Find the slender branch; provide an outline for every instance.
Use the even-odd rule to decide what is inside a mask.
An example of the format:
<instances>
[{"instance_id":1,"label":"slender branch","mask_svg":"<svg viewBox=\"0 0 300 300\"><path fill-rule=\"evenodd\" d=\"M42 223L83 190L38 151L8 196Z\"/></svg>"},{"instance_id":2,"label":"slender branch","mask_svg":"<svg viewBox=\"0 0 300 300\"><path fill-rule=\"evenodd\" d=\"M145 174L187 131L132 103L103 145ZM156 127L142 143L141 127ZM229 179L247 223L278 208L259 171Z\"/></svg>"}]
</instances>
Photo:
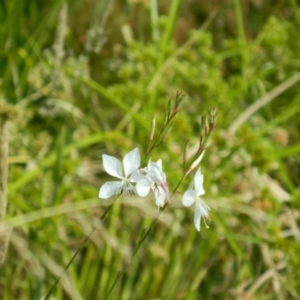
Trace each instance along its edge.
<instances>
[{"instance_id":1,"label":"slender branch","mask_svg":"<svg viewBox=\"0 0 300 300\"><path fill-rule=\"evenodd\" d=\"M77 249L73 256L72 256L70 260L59 277L56 280L47 294L44 299L45 300L49 299L49 298L59 282L70 266L79 253L83 248L86 243L94 232L98 226L100 222L102 222L114 204L117 199L112 204L108 206L108 207L103 214L96 224L85 238Z\"/></svg>"},{"instance_id":2,"label":"slender branch","mask_svg":"<svg viewBox=\"0 0 300 300\"><path fill-rule=\"evenodd\" d=\"M131 257L131 261L127 263L125 263L121 270L117 273L117 276L116 276L114 281L111 286L104 299L106 300L109 297L115 286L124 273L127 267L130 266L132 260L138 252L141 246L152 230L157 222L161 214L167 206L168 204L168 202L167 202L164 207L163 207L159 210L157 215L155 219L152 222L148 229L142 237L135 248Z\"/></svg>"},{"instance_id":3,"label":"slender branch","mask_svg":"<svg viewBox=\"0 0 300 300\"><path fill-rule=\"evenodd\" d=\"M170 198L172 198L185 178L193 171L194 171L202 159L205 149L203 148L203 144L211 134L216 124L217 112L216 108L210 108L208 114L203 117L203 121L206 121L207 126L203 125L200 131L203 131L201 135L200 134L199 148L193 161L190 165L189 169L184 171L184 173L173 191ZM168 205L167 201L164 206L160 208L156 217L152 222L146 232L142 236L138 243L134 249L133 253L129 262L125 263L121 269L117 274L104 299L108 299L115 286L124 273L126 269L130 264L132 260L138 252L140 248L145 240L149 235L156 224L161 214L166 208ZM155 141L150 149L150 152L147 154L146 159L149 155L149 154L157 145L158 138L163 134L166 128L168 128L169 122L177 114L180 103L182 99L182 95L178 94L176 103L172 115L171 112L170 105L167 111L165 124L163 124L162 129L159 136ZM186 158L184 154L183 160L184 170L186 164ZM187 151L187 143L184 151Z\"/></svg>"},{"instance_id":4,"label":"slender branch","mask_svg":"<svg viewBox=\"0 0 300 300\"><path fill-rule=\"evenodd\" d=\"M168 205L167 201L164 206L160 208L156 217L151 223L148 229L144 234L139 241L132 254L131 259L132 260L127 263L125 263L121 270L118 272L113 283L112 284L104 299L108 299L115 286L124 273L126 269L130 264L133 259L138 252L143 243L149 235L158 221L160 216L164 210L165 210ZM179 187L186 176L186 174L184 174L181 179L180 179L171 196L172 197L176 192Z\"/></svg>"},{"instance_id":5,"label":"slender branch","mask_svg":"<svg viewBox=\"0 0 300 300\"><path fill-rule=\"evenodd\" d=\"M168 112L166 115L166 122L167 123L163 124L161 132L151 147L150 146L151 142L153 139L155 127L155 118L152 123L152 127L150 131L149 142L148 148L150 147L147 154L146 158L150 155L154 148L156 148L164 137L170 126L170 122L176 115L178 111L181 102L183 98L183 93L177 93L173 110L171 112L171 102L169 102L169 107ZM115 202L110 205L98 222L93 228L89 234L83 241L70 260L66 266L62 273L56 280L52 286L50 290L44 299L47 300L50 296L60 280L67 270L90 237L97 227L99 223L103 220ZM141 246L143 242L149 234L153 226L157 221L161 212L164 210L167 205L165 205L159 212L158 216L156 218L152 223L152 224L148 230L139 242L138 245L133 254L132 259L138 251L139 247ZM117 275L114 282L109 291L106 297L108 297L118 280L124 272L127 265L125 265L122 269ZM177 189L179 185L175 188Z\"/></svg>"}]
</instances>

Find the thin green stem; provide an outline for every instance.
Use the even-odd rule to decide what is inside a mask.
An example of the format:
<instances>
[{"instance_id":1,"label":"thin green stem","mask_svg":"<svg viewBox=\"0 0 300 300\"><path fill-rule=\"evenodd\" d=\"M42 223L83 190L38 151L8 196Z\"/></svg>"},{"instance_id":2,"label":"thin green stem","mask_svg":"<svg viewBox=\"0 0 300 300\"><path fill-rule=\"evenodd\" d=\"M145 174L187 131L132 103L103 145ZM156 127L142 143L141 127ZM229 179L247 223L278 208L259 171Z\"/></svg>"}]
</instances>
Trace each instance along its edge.
<instances>
[{"instance_id":1,"label":"thin green stem","mask_svg":"<svg viewBox=\"0 0 300 300\"><path fill-rule=\"evenodd\" d=\"M164 206L159 210L157 215L150 225L148 229L139 241L132 254L131 259L132 260L138 252L140 248L156 224L161 214L165 209L168 205L167 201ZM172 193L171 199L176 192L184 179L188 176L191 171L193 171L200 161L201 159L200 157L204 150L200 141L200 147L197 153L194 161L191 165L188 171L185 172L179 181ZM108 299L108 298L119 280L120 279L131 262L127 262L129 263L124 264L121 270L117 274L109 290L104 299ZM162 127L162 131L153 144L150 148L150 150L145 159L149 156L152 150L156 147L160 137L166 130L168 128L169 122L176 115L177 111L171 116L168 113L166 125ZM212 131L215 125L215 121L216 113L213 114L213 111L211 111L209 116L210 118L209 123L210 121L209 127L205 133L205 142ZM178 110L178 105L176 107ZM176 104L179 105L181 103Z\"/></svg>"},{"instance_id":2,"label":"thin green stem","mask_svg":"<svg viewBox=\"0 0 300 300\"><path fill-rule=\"evenodd\" d=\"M49 299L50 296L56 287L62 277L66 272L77 256L78 254L83 248L86 243L90 238L93 233L96 229L98 227L99 223L103 221L114 204L117 201L118 197L115 201L115 202L108 206L108 207L103 214L91 231L85 238L76 251L64 269L62 273L56 280L47 294L44 299L45 300Z\"/></svg>"},{"instance_id":3,"label":"thin green stem","mask_svg":"<svg viewBox=\"0 0 300 300\"><path fill-rule=\"evenodd\" d=\"M171 197L175 194L182 182L185 178L187 175L187 173L185 173L180 180L174 190Z\"/></svg>"},{"instance_id":4,"label":"thin green stem","mask_svg":"<svg viewBox=\"0 0 300 300\"><path fill-rule=\"evenodd\" d=\"M148 229L142 237L135 248L131 257L131 261L133 259L138 252L143 243L150 233L154 227L158 220L161 214L167 206L169 204L167 203L166 202L165 206L160 209L156 217L152 222ZM127 267L131 265L129 264L132 262L127 262L129 263L124 264L123 268L118 272L113 283L110 288L104 299L106 300L109 297L115 286L124 273Z\"/></svg>"},{"instance_id":5,"label":"thin green stem","mask_svg":"<svg viewBox=\"0 0 300 300\"><path fill-rule=\"evenodd\" d=\"M124 265L122 269L117 273L116 277L104 299L108 299L115 286L124 273L126 269L130 264L133 259L138 252L140 248L144 242L151 232L158 221L161 214L166 208L168 206L168 202L166 202L166 204L161 208L160 208L156 217L151 223L148 229L143 236L142 236L134 250L131 257L131 261L125 264ZM181 179L180 179L173 192L172 193L171 198L176 192L179 187L186 176L186 174L184 174Z\"/></svg>"}]
</instances>

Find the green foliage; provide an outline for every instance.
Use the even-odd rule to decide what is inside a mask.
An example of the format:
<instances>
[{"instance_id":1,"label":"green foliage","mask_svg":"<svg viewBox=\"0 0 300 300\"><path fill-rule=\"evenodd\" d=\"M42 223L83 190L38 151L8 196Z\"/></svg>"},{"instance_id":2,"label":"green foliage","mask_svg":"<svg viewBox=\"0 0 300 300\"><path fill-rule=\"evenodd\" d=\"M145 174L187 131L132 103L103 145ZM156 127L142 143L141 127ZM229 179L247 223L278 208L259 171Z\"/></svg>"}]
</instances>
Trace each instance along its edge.
<instances>
[{"instance_id":1,"label":"green foliage","mask_svg":"<svg viewBox=\"0 0 300 300\"><path fill-rule=\"evenodd\" d=\"M229 1L227 5L200 4L196 1L140 1L29 1L3 0L0 5L0 87L1 112L6 106L15 113L9 120L9 166L8 207L5 224L11 227L10 243L5 262L1 267L0 299L43 299L49 291L85 238L97 223L97 228L60 280L50 299L104 299L123 265L130 264L112 291L110 299L299 299L300 282L299 265L299 170L300 166L299 119L300 96L299 91L299 21L300 11L295 1L279 1L273 5L257 1L261 6L256 8L253 1ZM210 228L202 227L200 236L193 226L193 211L181 207L182 192L189 186L192 176L185 179L171 202L133 259L132 254L142 235L158 214L153 200L127 199L115 204L103 221L98 222L111 201L97 199L99 188L108 179L102 167L101 154L121 156L138 145L145 159L151 122L156 114L157 129L162 123L169 99L174 99L179 90L186 95L167 140L152 153L153 160L162 159L170 189L174 190L182 175L182 157L187 138L190 145L189 158L196 152L200 136L201 118L212 105L218 108L218 125L206 146L206 153L201 163L206 193L203 198L212 209Z\"/></svg>"}]
</instances>

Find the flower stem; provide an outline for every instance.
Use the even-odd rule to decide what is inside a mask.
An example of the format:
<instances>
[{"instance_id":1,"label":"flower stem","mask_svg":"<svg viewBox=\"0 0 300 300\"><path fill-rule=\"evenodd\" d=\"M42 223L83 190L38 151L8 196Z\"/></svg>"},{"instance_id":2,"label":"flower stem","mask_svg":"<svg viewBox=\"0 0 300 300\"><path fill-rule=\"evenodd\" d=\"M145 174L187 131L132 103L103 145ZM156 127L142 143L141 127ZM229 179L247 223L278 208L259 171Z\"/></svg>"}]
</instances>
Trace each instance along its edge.
<instances>
[{"instance_id":1,"label":"flower stem","mask_svg":"<svg viewBox=\"0 0 300 300\"><path fill-rule=\"evenodd\" d=\"M161 214L167 206L168 204L167 202L158 212L157 216L156 217L152 222L148 229L143 236L142 236L134 250L132 256L131 255L131 260L133 259L138 252L141 246L152 230L157 222ZM109 297L115 286L124 273L127 267L131 265L129 264L132 262L127 262L129 263L124 264L123 268L118 272L113 283L110 288L104 299L106 300Z\"/></svg>"},{"instance_id":2,"label":"flower stem","mask_svg":"<svg viewBox=\"0 0 300 300\"><path fill-rule=\"evenodd\" d=\"M125 264L122 268L117 274L109 290L104 299L108 299L115 286L124 273L126 269L130 264L132 260L138 252L140 248L144 242L151 232L158 221L161 214L165 209L168 205L167 201L164 206L160 208L155 218L151 223L148 229L142 236L134 250L131 257L131 261ZM173 192L172 193L171 198L176 192L179 187L186 176L186 174L184 174L181 179L180 179Z\"/></svg>"},{"instance_id":3,"label":"flower stem","mask_svg":"<svg viewBox=\"0 0 300 300\"><path fill-rule=\"evenodd\" d=\"M110 205L109 205L101 217L96 224L82 242L64 269L61 274L56 280L47 294L44 299L45 300L49 299L49 298L59 282L62 277L66 272L77 256L78 254L83 248L86 243L90 238L93 233L96 229L98 227L99 223L103 221L115 203L118 199L118 198Z\"/></svg>"}]
</instances>

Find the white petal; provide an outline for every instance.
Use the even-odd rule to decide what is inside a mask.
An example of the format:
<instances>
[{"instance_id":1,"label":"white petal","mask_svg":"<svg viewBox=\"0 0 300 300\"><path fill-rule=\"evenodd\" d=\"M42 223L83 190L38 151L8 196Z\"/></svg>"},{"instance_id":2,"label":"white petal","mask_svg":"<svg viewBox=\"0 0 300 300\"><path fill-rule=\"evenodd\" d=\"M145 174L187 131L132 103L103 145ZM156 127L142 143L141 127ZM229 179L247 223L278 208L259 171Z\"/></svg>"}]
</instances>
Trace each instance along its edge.
<instances>
[{"instance_id":1,"label":"white petal","mask_svg":"<svg viewBox=\"0 0 300 300\"><path fill-rule=\"evenodd\" d=\"M131 183L132 182L137 182L142 179L145 179L145 175L142 174L138 171L134 171L136 172L133 172L129 179Z\"/></svg>"},{"instance_id":2,"label":"white petal","mask_svg":"<svg viewBox=\"0 0 300 300\"><path fill-rule=\"evenodd\" d=\"M142 197L145 197L150 191L150 187L151 183L146 179L141 179L141 180L137 182L136 187L137 194Z\"/></svg>"},{"instance_id":3,"label":"white petal","mask_svg":"<svg viewBox=\"0 0 300 300\"><path fill-rule=\"evenodd\" d=\"M98 197L104 199L105 199L109 198L117 193L122 187L122 182L106 182L100 189Z\"/></svg>"},{"instance_id":4,"label":"white petal","mask_svg":"<svg viewBox=\"0 0 300 300\"><path fill-rule=\"evenodd\" d=\"M149 172L151 169L152 163L153 163L150 157L147 165L147 168Z\"/></svg>"},{"instance_id":5,"label":"white petal","mask_svg":"<svg viewBox=\"0 0 300 300\"><path fill-rule=\"evenodd\" d=\"M195 226L198 231L200 231L201 219L202 215L201 212L201 208L198 202L196 201L195 205L195 209L194 222Z\"/></svg>"},{"instance_id":6,"label":"white petal","mask_svg":"<svg viewBox=\"0 0 300 300\"><path fill-rule=\"evenodd\" d=\"M148 173L154 181L158 184L165 183L166 179L166 177L164 173L158 164L154 162L149 162L148 167Z\"/></svg>"},{"instance_id":7,"label":"white petal","mask_svg":"<svg viewBox=\"0 0 300 300\"><path fill-rule=\"evenodd\" d=\"M166 183L162 183L162 185L161 186L165 193L167 199L169 200L170 198L170 194L169 189Z\"/></svg>"},{"instance_id":8,"label":"white petal","mask_svg":"<svg viewBox=\"0 0 300 300\"><path fill-rule=\"evenodd\" d=\"M191 189L189 189L184 193L183 197L182 202L183 205L187 207L192 205L194 203L196 195L195 191Z\"/></svg>"},{"instance_id":9,"label":"white petal","mask_svg":"<svg viewBox=\"0 0 300 300\"><path fill-rule=\"evenodd\" d=\"M156 171L154 172L162 172L162 163L160 159L158 162L154 162L150 160L152 159L149 159L148 166L148 170L151 172L154 168Z\"/></svg>"},{"instance_id":10,"label":"white petal","mask_svg":"<svg viewBox=\"0 0 300 300\"><path fill-rule=\"evenodd\" d=\"M115 157L108 155L104 154L102 155L103 159L103 165L106 172L112 176L119 178L123 178L121 162L117 159Z\"/></svg>"},{"instance_id":11,"label":"white petal","mask_svg":"<svg viewBox=\"0 0 300 300\"><path fill-rule=\"evenodd\" d=\"M160 158L156 163L160 169L161 171L162 169L162 161Z\"/></svg>"},{"instance_id":12,"label":"white petal","mask_svg":"<svg viewBox=\"0 0 300 300\"><path fill-rule=\"evenodd\" d=\"M199 204L201 209L201 213L203 217L207 218L209 215L210 208L209 207L206 203L199 198L196 200Z\"/></svg>"},{"instance_id":13,"label":"white petal","mask_svg":"<svg viewBox=\"0 0 300 300\"><path fill-rule=\"evenodd\" d=\"M127 177L132 173L137 170L140 166L140 156L139 149L137 148L133 149L133 150L126 154L123 160L123 162L125 173L125 177Z\"/></svg>"},{"instance_id":14,"label":"white petal","mask_svg":"<svg viewBox=\"0 0 300 300\"><path fill-rule=\"evenodd\" d=\"M136 190L134 186L128 181L123 181L122 192L124 195L128 195L133 193L136 194Z\"/></svg>"},{"instance_id":15,"label":"white petal","mask_svg":"<svg viewBox=\"0 0 300 300\"><path fill-rule=\"evenodd\" d=\"M203 187L203 183L204 179L203 175L200 170L200 169L195 173L194 180L194 186L197 196L200 196L204 194L205 192Z\"/></svg>"},{"instance_id":16,"label":"white petal","mask_svg":"<svg viewBox=\"0 0 300 300\"><path fill-rule=\"evenodd\" d=\"M166 195L163 189L160 186L154 190L154 194L156 201L156 205L159 207L163 207L165 205L165 201Z\"/></svg>"},{"instance_id":17,"label":"white petal","mask_svg":"<svg viewBox=\"0 0 300 300\"><path fill-rule=\"evenodd\" d=\"M210 208L199 198L196 200L195 207L195 212L194 219L195 227L196 227L199 232L200 230L201 222L201 218L203 217L207 218L208 217Z\"/></svg>"}]
</instances>

